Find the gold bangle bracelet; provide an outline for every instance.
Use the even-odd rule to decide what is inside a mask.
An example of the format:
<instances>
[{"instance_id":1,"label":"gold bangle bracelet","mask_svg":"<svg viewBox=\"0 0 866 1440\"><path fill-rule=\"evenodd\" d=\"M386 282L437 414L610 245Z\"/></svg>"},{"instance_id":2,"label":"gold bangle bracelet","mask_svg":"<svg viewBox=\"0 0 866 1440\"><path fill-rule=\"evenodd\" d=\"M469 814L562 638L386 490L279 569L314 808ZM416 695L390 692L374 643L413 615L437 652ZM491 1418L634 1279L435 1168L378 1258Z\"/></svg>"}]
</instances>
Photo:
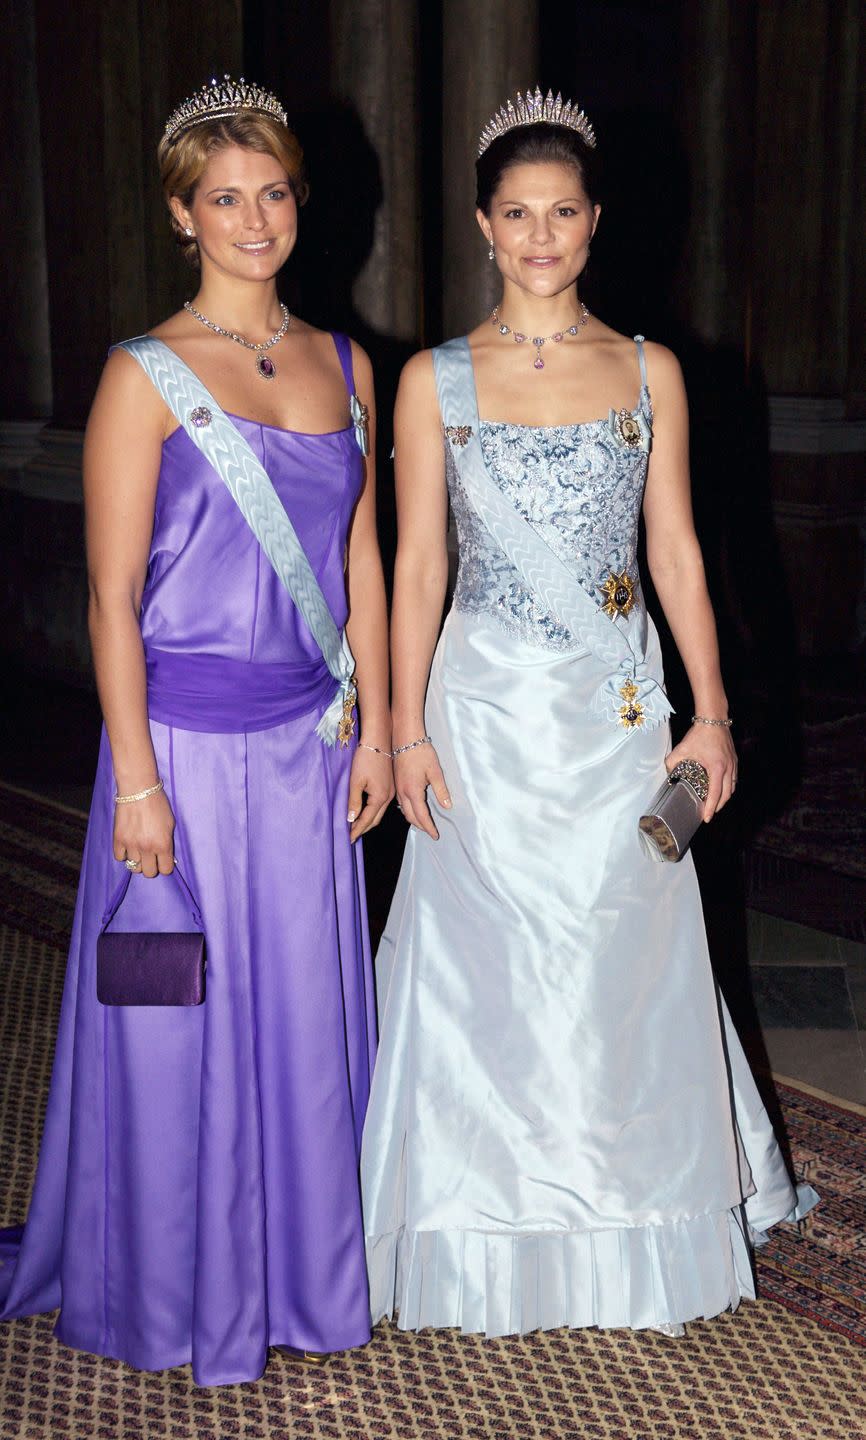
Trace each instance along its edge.
<instances>
[{"instance_id":1,"label":"gold bangle bracelet","mask_svg":"<svg viewBox=\"0 0 866 1440\"><path fill-rule=\"evenodd\" d=\"M164 781L160 778L156 784L138 792L127 795L114 794L114 804L116 805L133 803L150 797L164 790Z\"/></svg>"}]
</instances>

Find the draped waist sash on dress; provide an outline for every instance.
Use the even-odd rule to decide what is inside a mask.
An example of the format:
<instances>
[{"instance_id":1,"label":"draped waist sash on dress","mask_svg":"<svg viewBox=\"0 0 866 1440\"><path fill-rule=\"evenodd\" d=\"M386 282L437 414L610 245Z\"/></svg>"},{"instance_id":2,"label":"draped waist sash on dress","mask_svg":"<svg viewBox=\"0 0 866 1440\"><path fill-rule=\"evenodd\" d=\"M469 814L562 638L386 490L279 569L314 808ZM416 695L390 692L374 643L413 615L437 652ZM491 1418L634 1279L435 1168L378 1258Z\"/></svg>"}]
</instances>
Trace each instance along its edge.
<instances>
[{"instance_id":1,"label":"draped waist sash on dress","mask_svg":"<svg viewBox=\"0 0 866 1440\"><path fill-rule=\"evenodd\" d=\"M648 659L650 622L644 605L636 605L629 616L608 617L571 571L513 506L489 474L481 446L473 367L468 339L461 336L435 348L432 352L440 411L446 434L454 437L453 452L456 468L470 504L530 591L574 638L576 645L591 653L603 670L603 677L593 699L593 713L630 729L638 727L623 721L623 711L637 711L643 728L653 728L667 719L673 709Z\"/></svg>"},{"instance_id":2,"label":"draped waist sash on dress","mask_svg":"<svg viewBox=\"0 0 866 1440\"><path fill-rule=\"evenodd\" d=\"M292 719L331 699L316 728L323 742L334 745L340 720L354 696L354 663L344 634L340 634L296 532L266 471L248 444L195 373L166 344L151 336L141 336L119 345L137 360L181 425L223 481L312 634L323 656L320 664L275 664L237 661L209 654L189 655L151 649L147 655L149 713L153 718L188 729L226 733L260 730Z\"/></svg>"},{"instance_id":3,"label":"draped waist sash on dress","mask_svg":"<svg viewBox=\"0 0 866 1440\"><path fill-rule=\"evenodd\" d=\"M244 661L209 653L181 653L146 647L148 715L154 720L186 730L223 734L256 732L280 725L327 706L333 693L333 679L323 660L282 663Z\"/></svg>"}]
</instances>

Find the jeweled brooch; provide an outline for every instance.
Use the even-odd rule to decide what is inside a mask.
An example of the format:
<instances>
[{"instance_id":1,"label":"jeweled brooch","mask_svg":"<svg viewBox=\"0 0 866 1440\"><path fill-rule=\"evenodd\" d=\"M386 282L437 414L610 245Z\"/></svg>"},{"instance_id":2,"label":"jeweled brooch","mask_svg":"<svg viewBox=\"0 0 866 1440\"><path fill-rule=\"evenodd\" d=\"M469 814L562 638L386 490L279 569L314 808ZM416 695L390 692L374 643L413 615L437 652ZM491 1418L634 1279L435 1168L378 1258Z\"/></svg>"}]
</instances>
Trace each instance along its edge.
<instances>
[{"instance_id":1,"label":"jeweled brooch","mask_svg":"<svg viewBox=\"0 0 866 1440\"><path fill-rule=\"evenodd\" d=\"M363 456L369 456L369 409L354 392L350 398L350 411L355 433L356 443Z\"/></svg>"},{"instance_id":2,"label":"jeweled brooch","mask_svg":"<svg viewBox=\"0 0 866 1440\"><path fill-rule=\"evenodd\" d=\"M619 709L619 722L627 729L639 727L644 723L644 709L641 703L637 701L638 689L631 680L627 680L621 687L619 692L625 702Z\"/></svg>"},{"instance_id":3,"label":"jeweled brooch","mask_svg":"<svg viewBox=\"0 0 866 1440\"><path fill-rule=\"evenodd\" d=\"M604 597L604 602L601 608L610 618L614 619L619 615L627 617L635 602L635 584L626 572L621 573L611 572L606 580L599 587Z\"/></svg>"},{"instance_id":4,"label":"jeweled brooch","mask_svg":"<svg viewBox=\"0 0 866 1440\"><path fill-rule=\"evenodd\" d=\"M211 424L212 418L212 412L205 406L199 406L192 410L189 417L192 424L195 428L205 428Z\"/></svg>"},{"instance_id":5,"label":"jeweled brooch","mask_svg":"<svg viewBox=\"0 0 866 1440\"><path fill-rule=\"evenodd\" d=\"M451 443L456 446L463 447L468 443L472 435L472 427L468 425L459 425L455 426L444 426L444 433Z\"/></svg>"},{"instance_id":6,"label":"jeweled brooch","mask_svg":"<svg viewBox=\"0 0 866 1440\"><path fill-rule=\"evenodd\" d=\"M643 438L641 427L639 422L631 412L624 408L618 412L616 419L617 427L622 442L630 447L637 447L641 445Z\"/></svg>"}]
</instances>

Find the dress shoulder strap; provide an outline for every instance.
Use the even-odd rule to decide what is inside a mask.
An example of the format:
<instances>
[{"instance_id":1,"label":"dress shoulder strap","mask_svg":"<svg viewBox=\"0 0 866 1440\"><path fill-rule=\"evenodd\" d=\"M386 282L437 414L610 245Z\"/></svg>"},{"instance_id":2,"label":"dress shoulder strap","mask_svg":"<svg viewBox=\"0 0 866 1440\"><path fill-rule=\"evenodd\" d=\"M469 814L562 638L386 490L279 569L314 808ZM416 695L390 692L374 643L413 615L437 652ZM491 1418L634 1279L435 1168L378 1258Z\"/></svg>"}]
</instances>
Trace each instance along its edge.
<instances>
[{"instance_id":1,"label":"dress shoulder strap","mask_svg":"<svg viewBox=\"0 0 866 1440\"><path fill-rule=\"evenodd\" d=\"M348 393L351 397L355 392L355 387L352 360L351 342L348 336L341 332L331 332L340 362Z\"/></svg>"},{"instance_id":2,"label":"dress shoulder strap","mask_svg":"<svg viewBox=\"0 0 866 1440\"><path fill-rule=\"evenodd\" d=\"M648 389L648 382L646 362L644 347L645 336L638 334L633 337L637 348L642 387Z\"/></svg>"}]
</instances>

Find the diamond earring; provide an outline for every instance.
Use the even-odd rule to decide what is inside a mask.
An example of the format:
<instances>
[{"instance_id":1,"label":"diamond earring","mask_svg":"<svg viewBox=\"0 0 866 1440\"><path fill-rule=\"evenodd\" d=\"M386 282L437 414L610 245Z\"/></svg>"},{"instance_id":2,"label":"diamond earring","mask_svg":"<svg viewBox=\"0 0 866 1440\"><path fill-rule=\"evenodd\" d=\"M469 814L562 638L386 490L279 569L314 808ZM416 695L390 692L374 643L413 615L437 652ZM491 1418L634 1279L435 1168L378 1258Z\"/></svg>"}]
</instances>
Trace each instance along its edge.
<instances>
[{"instance_id":1,"label":"diamond earring","mask_svg":"<svg viewBox=\"0 0 866 1440\"><path fill-rule=\"evenodd\" d=\"M488 257L491 261L495 259L495 247L491 241L489 248Z\"/></svg>"},{"instance_id":2,"label":"diamond earring","mask_svg":"<svg viewBox=\"0 0 866 1440\"><path fill-rule=\"evenodd\" d=\"M186 227L185 232L186 236L193 236L194 232L192 227Z\"/></svg>"}]
</instances>

